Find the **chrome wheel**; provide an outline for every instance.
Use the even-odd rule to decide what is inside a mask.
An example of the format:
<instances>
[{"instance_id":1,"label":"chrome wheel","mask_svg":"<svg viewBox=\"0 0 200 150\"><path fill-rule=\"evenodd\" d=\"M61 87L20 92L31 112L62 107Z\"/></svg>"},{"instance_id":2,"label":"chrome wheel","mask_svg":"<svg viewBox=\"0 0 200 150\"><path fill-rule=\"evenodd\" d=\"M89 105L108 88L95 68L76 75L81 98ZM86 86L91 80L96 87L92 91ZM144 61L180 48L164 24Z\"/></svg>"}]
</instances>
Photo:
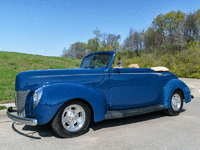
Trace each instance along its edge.
<instances>
[{"instance_id":1,"label":"chrome wheel","mask_svg":"<svg viewBox=\"0 0 200 150\"><path fill-rule=\"evenodd\" d=\"M62 119L61 117L63 127L68 131L79 131L77 130L81 129L85 122L86 116L84 109L79 105L75 104L72 104L65 108L62 114Z\"/></svg>"},{"instance_id":2,"label":"chrome wheel","mask_svg":"<svg viewBox=\"0 0 200 150\"><path fill-rule=\"evenodd\" d=\"M88 105L78 100L71 100L70 102L66 102L59 110L52 121L52 128L56 134L57 134L61 137L75 137L80 135L84 133L88 130L91 118L91 111Z\"/></svg>"},{"instance_id":3,"label":"chrome wheel","mask_svg":"<svg viewBox=\"0 0 200 150\"><path fill-rule=\"evenodd\" d=\"M182 109L183 105L183 97L184 97L181 91L177 90L175 90L172 95L171 98L170 104L171 102L170 108L169 108L165 111L168 115L172 116L176 116L179 115Z\"/></svg>"},{"instance_id":4,"label":"chrome wheel","mask_svg":"<svg viewBox=\"0 0 200 150\"><path fill-rule=\"evenodd\" d=\"M172 97L171 103L173 103L171 105L174 110L177 111L181 108L181 98L179 94L174 94Z\"/></svg>"}]
</instances>

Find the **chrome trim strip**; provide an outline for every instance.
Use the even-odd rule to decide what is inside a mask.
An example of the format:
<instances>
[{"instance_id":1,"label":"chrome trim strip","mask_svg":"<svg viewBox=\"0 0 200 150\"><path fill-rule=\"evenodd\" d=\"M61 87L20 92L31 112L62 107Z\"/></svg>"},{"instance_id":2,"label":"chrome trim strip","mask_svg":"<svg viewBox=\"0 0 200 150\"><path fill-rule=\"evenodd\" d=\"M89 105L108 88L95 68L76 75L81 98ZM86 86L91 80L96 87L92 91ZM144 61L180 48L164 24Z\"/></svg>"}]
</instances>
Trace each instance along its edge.
<instances>
[{"instance_id":1,"label":"chrome trim strip","mask_svg":"<svg viewBox=\"0 0 200 150\"><path fill-rule=\"evenodd\" d=\"M162 75L162 73L119 73L115 72L117 73L111 73L109 74L114 74L118 75L123 74L131 75L136 74L153 74Z\"/></svg>"},{"instance_id":2,"label":"chrome trim strip","mask_svg":"<svg viewBox=\"0 0 200 150\"><path fill-rule=\"evenodd\" d=\"M72 76L80 76L93 75L106 75L104 74L78 74L74 75L75 74L71 75L59 75L45 76L34 76L29 78L38 78L51 77L59 77ZM153 74L162 75L162 73L109 73L112 74L117 74L115 75L120 74L125 74L129 75L136 74Z\"/></svg>"},{"instance_id":3,"label":"chrome trim strip","mask_svg":"<svg viewBox=\"0 0 200 150\"><path fill-rule=\"evenodd\" d=\"M37 125L37 121L38 120L29 118L21 117L10 113L12 112L9 112L9 107L7 110L7 113L6 113L8 117L12 120L16 122L20 122L19 123L28 125L35 126Z\"/></svg>"},{"instance_id":4,"label":"chrome trim strip","mask_svg":"<svg viewBox=\"0 0 200 150\"><path fill-rule=\"evenodd\" d=\"M59 75L45 76L34 76L29 78L38 78L51 77L59 77L72 76L77 76L90 75L106 75L104 74L75 74L71 75Z\"/></svg>"}]
</instances>

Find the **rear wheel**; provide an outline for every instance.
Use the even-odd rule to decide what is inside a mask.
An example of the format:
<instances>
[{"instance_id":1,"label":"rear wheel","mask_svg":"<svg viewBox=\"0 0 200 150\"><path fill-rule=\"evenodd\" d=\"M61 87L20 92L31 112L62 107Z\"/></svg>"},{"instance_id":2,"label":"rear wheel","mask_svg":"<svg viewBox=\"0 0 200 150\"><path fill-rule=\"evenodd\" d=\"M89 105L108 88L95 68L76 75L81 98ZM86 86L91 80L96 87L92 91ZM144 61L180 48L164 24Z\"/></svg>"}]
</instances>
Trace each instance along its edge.
<instances>
[{"instance_id":1,"label":"rear wheel","mask_svg":"<svg viewBox=\"0 0 200 150\"><path fill-rule=\"evenodd\" d=\"M174 116L179 115L182 109L183 105L183 96L181 92L176 90L176 91L173 92L171 99L171 103L170 108L166 110L166 113L171 116Z\"/></svg>"},{"instance_id":2,"label":"rear wheel","mask_svg":"<svg viewBox=\"0 0 200 150\"><path fill-rule=\"evenodd\" d=\"M81 102L77 101L71 101L70 103L66 103L59 111L54 118L52 123L52 127L56 134L57 134L62 137L73 137L78 136L82 134L88 129L91 118L91 112L88 106L85 104Z\"/></svg>"}]
</instances>

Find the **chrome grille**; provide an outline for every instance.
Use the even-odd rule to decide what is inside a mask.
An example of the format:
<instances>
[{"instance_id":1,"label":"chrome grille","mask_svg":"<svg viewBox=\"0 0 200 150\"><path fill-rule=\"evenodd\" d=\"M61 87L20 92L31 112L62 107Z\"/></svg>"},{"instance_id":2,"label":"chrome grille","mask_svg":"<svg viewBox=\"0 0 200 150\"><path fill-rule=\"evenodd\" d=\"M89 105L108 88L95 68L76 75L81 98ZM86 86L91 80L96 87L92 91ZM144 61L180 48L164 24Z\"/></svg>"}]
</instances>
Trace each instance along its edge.
<instances>
[{"instance_id":1,"label":"chrome grille","mask_svg":"<svg viewBox=\"0 0 200 150\"><path fill-rule=\"evenodd\" d=\"M16 99L15 104L17 108L17 115L21 117L25 117L25 100L27 95L29 91L29 90L25 91L16 91Z\"/></svg>"}]
</instances>

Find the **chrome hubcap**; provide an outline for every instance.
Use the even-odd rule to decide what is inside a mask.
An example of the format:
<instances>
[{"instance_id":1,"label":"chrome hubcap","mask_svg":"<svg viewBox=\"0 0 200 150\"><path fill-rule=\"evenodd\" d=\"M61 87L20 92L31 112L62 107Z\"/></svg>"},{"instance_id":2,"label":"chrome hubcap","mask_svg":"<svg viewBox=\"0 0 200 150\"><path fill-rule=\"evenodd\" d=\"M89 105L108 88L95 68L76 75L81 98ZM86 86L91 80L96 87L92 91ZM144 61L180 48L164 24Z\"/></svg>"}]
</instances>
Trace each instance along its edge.
<instances>
[{"instance_id":1,"label":"chrome hubcap","mask_svg":"<svg viewBox=\"0 0 200 150\"><path fill-rule=\"evenodd\" d=\"M174 94L172 97L172 101L171 99L172 104L172 108L176 111L178 111L180 109L181 105L181 98L179 94Z\"/></svg>"},{"instance_id":2,"label":"chrome hubcap","mask_svg":"<svg viewBox=\"0 0 200 150\"><path fill-rule=\"evenodd\" d=\"M79 105L75 104L71 105L70 105L63 111L62 118L62 123L64 128L69 131L76 131L80 129L83 125L85 122L85 112L83 108Z\"/></svg>"}]
</instances>

